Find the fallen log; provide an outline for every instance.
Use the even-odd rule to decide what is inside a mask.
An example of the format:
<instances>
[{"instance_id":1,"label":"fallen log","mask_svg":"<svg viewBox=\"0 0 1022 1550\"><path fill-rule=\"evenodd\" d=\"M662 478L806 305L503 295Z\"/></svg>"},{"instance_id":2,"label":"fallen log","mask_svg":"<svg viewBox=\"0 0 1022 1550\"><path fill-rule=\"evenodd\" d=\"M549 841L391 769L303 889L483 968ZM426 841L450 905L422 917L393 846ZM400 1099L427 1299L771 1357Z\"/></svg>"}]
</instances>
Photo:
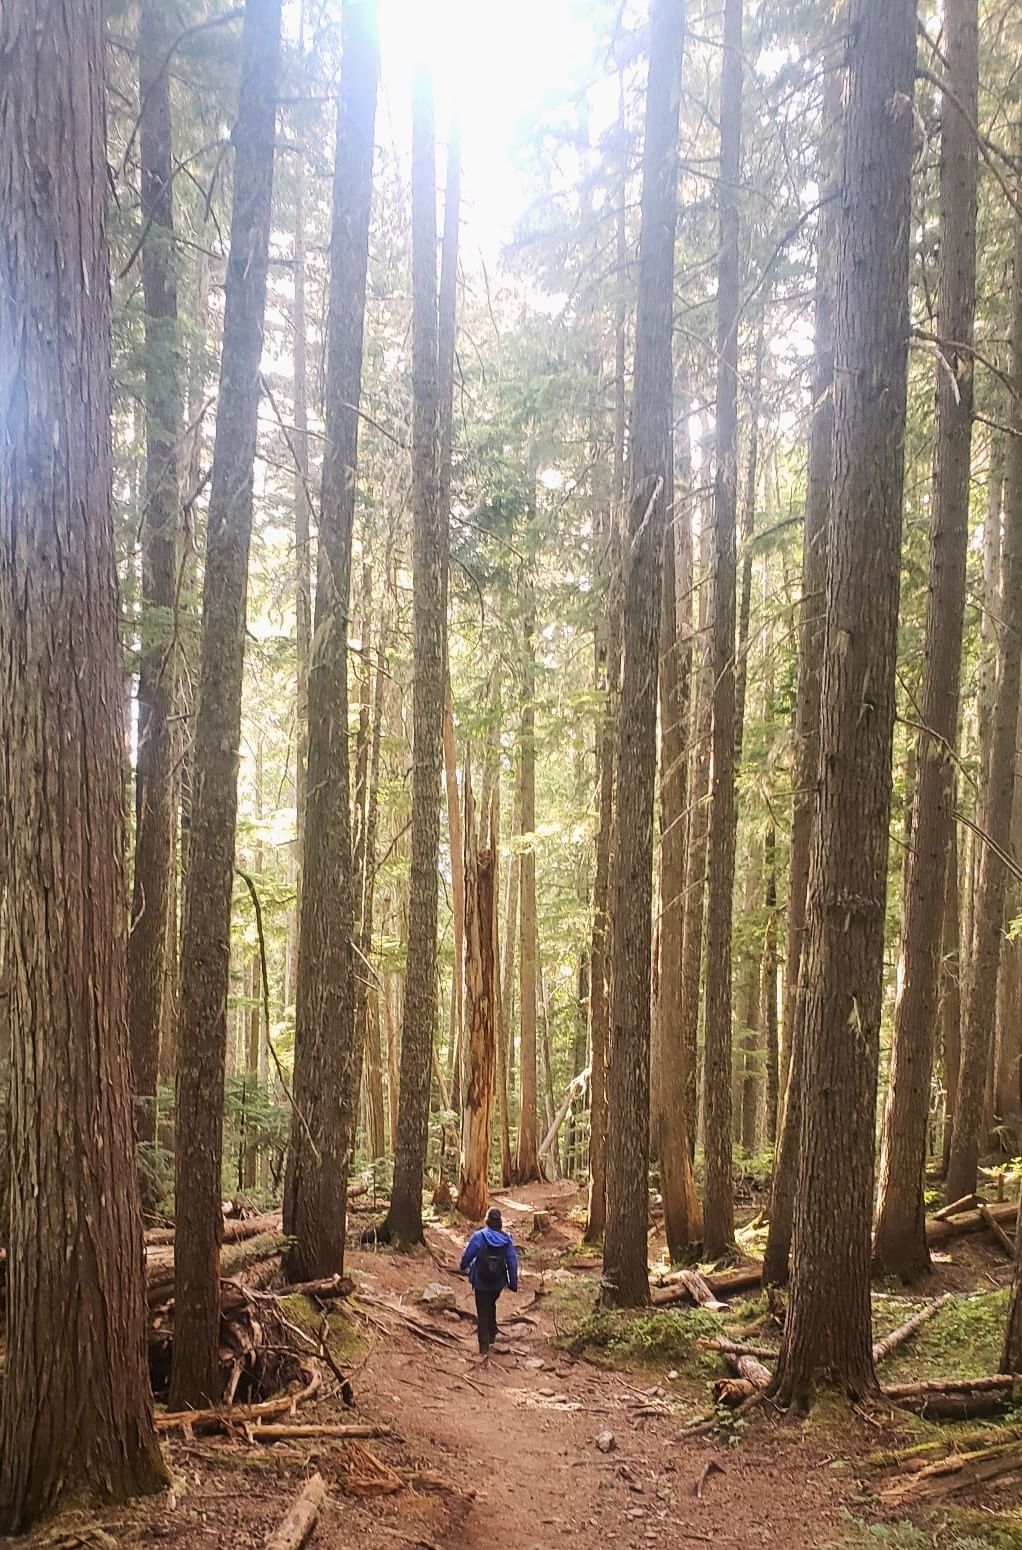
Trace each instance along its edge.
<instances>
[{"instance_id":1,"label":"fallen log","mask_svg":"<svg viewBox=\"0 0 1022 1550\"><path fill-rule=\"evenodd\" d=\"M1009 1259L1014 1260L1015 1249L1012 1241L986 1204L981 1204L978 1209L984 1222L997 1242L1007 1255Z\"/></svg>"},{"instance_id":2,"label":"fallen log","mask_svg":"<svg viewBox=\"0 0 1022 1550\"><path fill-rule=\"evenodd\" d=\"M946 1205L932 1214L932 1221L942 1221L948 1219L964 1211L975 1209L980 1203L979 1198L974 1192Z\"/></svg>"},{"instance_id":3,"label":"fallen log","mask_svg":"<svg viewBox=\"0 0 1022 1550\"><path fill-rule=\"evenodd\" d=\"M281 1213L276 1211L262 1213L246 1218L224 1220L221 1239L224 1244L244 1241L267 1232L281 1232ZM150 1254L149 1250L159 1250L173 1245L176 1229L172 1226L148 1229L144 1235L148 1259L158 1260L163 1257L158 1254Z\"/></svg>"},{"instance_id":4,"label":"fallen log","mask_svg":"<svg viewBox=\"0 0 1022 1550\"><path fill-rule=\"evenodd\" d=\"M714 1273L701 1277L713 1296L723 1300L740 1292L756 1290L761 1285L762 1267L756 1264L724 1272ZM650 1296L653 1307L666 1307L692 1301L692 1293L679 1277L690 1272L677 1272L674 1283L654 1290Z\"/></svg>"},{"instance_id":5,"label":"fallen log","mask_svg":"<svg viewBox=\"0 0 1022 1550\"><path fill-rule=\"evenodd\" d=\"M922 1327L940 1311L955 1301L954 1294L948 1293L927 1303L913 1315L889 1334L873 1344L873 1362L878 1365L905 1343Z\"/></svg>"},{"instance_id":6,"label":"fallen log","mask_svg":"<svg viewBox=\"0 0 1022 1550\"><path fill-rule=\"evenodd\" d=\"M583 1092L590 1078L590 1068L587 1067L571 1081L560 1106L539 1147L538 1155L541 1159L548 1154L567 1115L569 1109L574 1098Z\"/></svg>"},{"instance_id":7,"label":"fallen log","mask_svg":"<svg viewBox=\"0 0 1022 1550\"><path fill-rule=\"evenodd\" d=\"M221 1279L229 1279L235 1277L243 1270L277 1256L286 1245L287 1239L277 1230L251 1238L225 1245L221 1252L220 1261ZM150 1309L170 1300L174 1297L174 1266L172 1256L168 1264L162 1265L158 1277L147 1282L147 1301Z\"/></svg>"},{"instance_id":8,"label":"fallen log","mask_svg":"<svg viewBox=\"0 0 1022 1550\"><path fill-rule=\"evenodd\" d=\"M713 1311L722 1311L727 1308L727 1304L717 1299L711 1287L704 1276L695 1270L682 1270L679 1279L680 1284L688 1289L693 1301L698 1305Z\"/></svg>"},{"instance_id":9,"label":"fallen log","mask_svg":"<svg viewBox=\"0 0 1022 1550\"><path fill-rule=\"evenodd\" d=\"M326 1488L321 1475L317 1472L309 1478L277 1528L266 1541L265 1550L302 1550L313 1532L326 1496Z\"/></svg>"},{"instance_id":10,"label":"fallen log","mask_svg":"<svg viewBox=\"0 0 1022 1550\"><path fill-rule=\"evenodd\" d=\"M756 1346L730 1340L724 1337L710 1337L697 1341L699 1348L718 1352L727 1356L738 1356L747 1355L766 1360L777 1360L779 1353L777 1349L761 1346Z\"/></svg>"},{"instance_id":11,"label":"fallen log","mask_svg":"<svg viewBox=\"0 0 1022 1550\"><path fill-rule=\"evenodd\" d=\"M928 1221L926 1228L927 1243L931 1246L951 1240L955 1237L988 1230L990 1220L985 1220L980 1209L960 1213L952 1220L932 1218ZM1007 1202L984 1207L991 1217L1004 1227L1013 1226L1017 1218L1018 1202Z\"/></svg>"},{"instance_id":12,"label":"fallen log","mask_svg":"<svg viewBox=\"0 0 1022 1550\"><path fill-rule=\"evenodd\" d=\"M337 1275L323 1279L285 1285L274 1290L273 1296L280 1299L301 1295L316 1299L329 1300L345 1298L351 1295L356 1288L352 1277Z\"/></svg>"},{"instance_id":13,"label":"fallen log","mask_svg":"<svg viewBox=\"0 0 1022 1550\"><path fill-rule=\"evenodd\" d=\"M261 1442L272 1442L280 1440L299 1440L359 1438L371 1439L392 1436L392 1430L385 1426L362 1423L271 1423L252 1427L249 1434L252 1439Z\"/></svg>"},{"instance_id":14,"label":"fallen log","mask_svg":"<svg viewBox=\"0 0 1022 1550\"><path fill-rule=\"evenodd\" d=\"M306 1387L301 1391L254 1404L172 1412L155 1412L156 1431L163 1433L178 1429L203 1432L229 1431L235 1427L294 1414L298 1406L313 1397L321 1385L320 1373L314 1373Z\"/></svg>"},{"instance_id":15,"label":"fallen log","mask_svg":"<svg viewBox=\"0 0 1022 1550\"><path fill-rule=\"evenodd\" d=\"M724 1352L725 1358L737 1376L718 1380L713 1385L715 1403L729 1408L735 1408L767 1388L771 1380L771 1373L756 1356L745 1350Z\"/></svg>"},{"instance_id":16,"label":"fallen log","mask_svg":"<svg viewBox=\"0 0 1022 1550\"><path fill-rule=\"evenodd\" d=\"M889 1504L927 1501L968 1490L979 1483L1022 1471L1022 1442L1008 1441L986 1448L943 1459L897 1481L881 1493L881 1500Z\"/></svg>"},{"instance_id":17,"label":"fallen log","mask_svg":"<svg viewBox=\"0 0 1022 1550\"><path fill-rule=\"evenodd\" d=\"M928 1418L952 1420L967 1419L996 1415L1012 1408L1017 1404L1022 1380L1022 1375L998 1374L979 1378L947 1381L934 1380L882 1387L880 1391L883 1398L900 1407L910 1409Z\"/></svg>"}]
</instances>

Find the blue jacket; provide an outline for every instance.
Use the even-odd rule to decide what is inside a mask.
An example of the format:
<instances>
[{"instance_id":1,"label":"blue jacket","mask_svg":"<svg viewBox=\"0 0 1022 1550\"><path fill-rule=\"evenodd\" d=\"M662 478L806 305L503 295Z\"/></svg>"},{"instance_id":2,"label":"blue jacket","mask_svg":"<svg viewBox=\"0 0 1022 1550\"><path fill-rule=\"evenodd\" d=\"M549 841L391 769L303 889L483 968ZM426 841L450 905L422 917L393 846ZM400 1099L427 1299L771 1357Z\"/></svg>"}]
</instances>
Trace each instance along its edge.
<instances>
[{"instance_id":1,"label":"blue jacket","mask_svg":"<svg viewBox=\"0 0 1022 1550\"><path fill-rule=\"evenodd\" d=\"M505 1284L514 1292L518 1292L518 1265L516 1253L512 1240L506 1233L485 1227L472 1235L464 1251L460 1266L462 1272L468 1271L470 1284L477 1290L501 1291L504 1286L494 1287L483 1279L483 1269L480 1256L486 1243L495 1248L503 1247L505 1252Z\"/></svg>"}]
</instances>

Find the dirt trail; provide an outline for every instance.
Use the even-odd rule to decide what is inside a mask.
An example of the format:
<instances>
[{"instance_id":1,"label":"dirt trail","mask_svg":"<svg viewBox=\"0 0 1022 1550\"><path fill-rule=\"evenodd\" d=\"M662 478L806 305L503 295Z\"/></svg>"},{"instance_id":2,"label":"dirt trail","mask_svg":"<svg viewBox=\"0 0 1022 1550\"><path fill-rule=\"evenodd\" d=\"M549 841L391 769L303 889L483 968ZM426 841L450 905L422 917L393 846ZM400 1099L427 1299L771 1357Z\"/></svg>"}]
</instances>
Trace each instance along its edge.
<instances>
[{"instance_id":1,"label":"dirt trail","mask_svg":"<svg viewBox=\"0 0 1022 1550\"><path fill-rule=\"evenodd\" d=\"M551 1343L556 1334L545 1299L534 1300L554 1262L573 1239L562 1210L575 1199L555 1185L502 1197L506 1223L520 1240L514 1219L541 1207L551 1212L552 1230L538 1241L525 1240L520 1294L501 1298L500 1314L507 1353L479 1362L470 1320L447 1318L459 1344L437 1353L412 1335L374 1354L361 1389L366 1405L398 1426L409 1448L459 1488L476 1495L461 1499L448 1524L420 1543L481 1550L497 1540L534 1550L552 1550L575 1533L614 1547L712 1544L748 1550L765 1545L810 1545L837 1536L844 1491L824 1459L800 1442L798 1428L757 1427L755 1437L734 1448L680 1437L682 1419L666 1412L666 1374L624 1375L573 1359ZM462 1239L445 1228L429 1233L433 1264L376 1256L355 1257L355 1274L392 1294L422 1287L424 1277L450 1287L466 1314L472 1302L464 1281L441 1267L456 1265ZM596 1439L606 1430L614 1433L614 1451L602 1453ZM696 1490L710 1459L724 1472L708 1474L701 1497ZM507 1325L519 1303L533 1322Z\"/></svg>"}]
</instances>

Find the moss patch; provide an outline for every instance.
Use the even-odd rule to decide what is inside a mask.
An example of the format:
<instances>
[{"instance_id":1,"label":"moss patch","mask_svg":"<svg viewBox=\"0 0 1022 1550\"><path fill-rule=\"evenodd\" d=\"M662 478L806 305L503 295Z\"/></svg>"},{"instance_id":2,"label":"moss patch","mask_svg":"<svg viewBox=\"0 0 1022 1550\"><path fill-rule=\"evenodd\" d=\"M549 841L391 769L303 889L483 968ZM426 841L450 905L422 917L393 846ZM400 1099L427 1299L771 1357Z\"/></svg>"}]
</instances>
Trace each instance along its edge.
<instances>
[{"instance_id":1,"label":"moss patch","mask_svg":"<svg viewBox=\"0 0 1022 1550\"><path fill-rule=\"evenodd\" d=\"M1007 1311L1008 1290L1000 1290L962 1298L937 1314L900 1350L882 1366L882 1381L891 1383L942 1378L953 1379L981 1376L998 1371ZM893 1302L885 1300L874 1300L874 1323L877 1337L885 1334L909 1317L922 1303Z\"/></svg>"}]
</instances>

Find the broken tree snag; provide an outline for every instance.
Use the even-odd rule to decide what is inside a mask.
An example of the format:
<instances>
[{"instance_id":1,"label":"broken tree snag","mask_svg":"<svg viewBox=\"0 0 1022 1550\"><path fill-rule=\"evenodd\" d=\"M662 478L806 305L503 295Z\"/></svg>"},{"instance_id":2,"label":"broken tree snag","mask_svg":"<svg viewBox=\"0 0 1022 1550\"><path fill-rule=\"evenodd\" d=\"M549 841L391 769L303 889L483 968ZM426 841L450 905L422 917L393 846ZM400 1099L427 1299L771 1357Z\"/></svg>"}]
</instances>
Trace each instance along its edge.
<instances>
[{"instance_id":1,"label":"broken tree snag","mask_svg":"<svg viewBox=\"0 0 1022 1550\"><path fill-rule=\"evenodd\" d=\"M490 828L488 849L479 848L470 768L465 766L464 923L464 1079L461 1162L457 1205L460 1213L475 1221L484 1217L488 1196L488 1166L491 1142L497 1054L497 838L494 825L495 809L481 818Z\"/></svg>"},{"instance_id":2,"label":"broken tree snag","mask_svg":"<svg viewBox=\"0 0 1022 1550\"><path fill-rule=\"evenodd\" d=\"M954 1294L948 1293L939 1298L929 1302L889 1334L873 1344L873 1364L878 1364L884 1360L915 1334L919 1329L940 1311L955 1301Z\"/></svg>"},{"instance_id":3,"label":"broken tree snag","mask_svg":"<svg viewBox=\"0 0 1022 1550\"><path fill-rule=\"evenodd\" d=\"M914 1503L931 1500L971 1489L976 1484L1022 1471L1022 1442L1010 1441L996 1444L991 1447L943 1459L897 1481L881 1493L881 1500L888 1504Z\"/></svg>"},{"instance_id":4,"label":"broken tree snag","mask_svg":"<svg viewBox=\"0 0 1022 1550\"><path fill-rule=\"evenodd\" d=\"M978 1208L981 1218L999 1245L1006 1253L1010 1259L1014 1260L1015 1250L1012 1241L991 1211L985 1203L981 1203Z\"/></svg>"},{"instance_id":5,"label":"broken tree snag","mask_svg":"<svg viewBox=\"0 0 1022 1550\"><path fill-rule=\"evenodd\" d=\"M539 1148L539 1158L544 1158L550 1151L568 1113L573 1100L584 1092L590 1081L591 1068L587 1067L572 1080L567 1091Z\"/></svg>"},{"instance_id":6,"label":"broken tree snag","mask_svg":"<svg viewBox=\"0 0 1022 1550\"><path fill-rule=\"evenodd\" d=\"M1022 1389L1022 1375L999 1374L980 1378L943 1382L938 1380L898 1385L883 1386L881 1396L899 1407L913 1410L927 1418L954 1420L996 1415L1013 1408Z\"/></svg>"},{"instance_id":7,"label":"broken tree snag","mask_svg":"<svg viewBox=\"0 0 1022 1550\"><path fill-rule=\"evenodd\" d=\"M266 1541L265 1550L301 1550L307 1543L316 1524L326 1497L326 1488L322 1476L317 1472L309 1478L278 1527Z\"/></svg>"}]
</instances>

